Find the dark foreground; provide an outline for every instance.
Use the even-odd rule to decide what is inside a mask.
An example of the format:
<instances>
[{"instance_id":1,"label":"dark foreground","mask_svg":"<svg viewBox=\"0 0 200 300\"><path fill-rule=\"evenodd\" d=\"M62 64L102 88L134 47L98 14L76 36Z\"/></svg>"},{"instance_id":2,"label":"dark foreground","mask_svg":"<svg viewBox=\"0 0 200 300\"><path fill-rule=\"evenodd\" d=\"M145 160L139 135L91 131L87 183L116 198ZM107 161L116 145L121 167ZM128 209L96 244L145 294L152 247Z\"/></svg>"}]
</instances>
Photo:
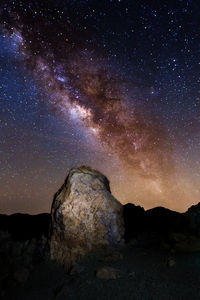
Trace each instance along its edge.
<instances>
[{"instance_id":1,"label":"dark foreground","mask_svg":"<svg viewBox=\"0 0 200 300\"><path fill-rule=\"evenodd\" d=\"M81 262L68 273L64 268L49 262L42 262L35 265L29 275L28 279L25 283L17 284L13 282L8 283L8 287L2 299L17 300L38 299L36 300L53 299L150 299L200 299L200 253L185 254L183 253L170 253L170 251L165 249L160 249L154 245L141 245L135 241L120 249L108 250L102 253L97 254ZM109 266L117 269L119 278L113 279L102 279L96 277L95 272L104 266Z\"/></svg>"},{"instance_id":2,"label":"dark foreground","mask_svg":"<svg viewBox=\"0 0 200 300\"><path fill-rule=\"evenodd\" d=\"M177 300L200 299L200 204L192 207L185 213L181 214L162 208L156 208L145 212L141 207L137 207L131 204L124 205L125 237L126 242L124 246L116 248L103 249L86 258L72 267L61 266L49 260L48 238L50 215L44 214L36 216L21 215L5 216L0 214L0 300L16 300L89 299L149 299L173 299Z\"/></svg>"}]
</instances>

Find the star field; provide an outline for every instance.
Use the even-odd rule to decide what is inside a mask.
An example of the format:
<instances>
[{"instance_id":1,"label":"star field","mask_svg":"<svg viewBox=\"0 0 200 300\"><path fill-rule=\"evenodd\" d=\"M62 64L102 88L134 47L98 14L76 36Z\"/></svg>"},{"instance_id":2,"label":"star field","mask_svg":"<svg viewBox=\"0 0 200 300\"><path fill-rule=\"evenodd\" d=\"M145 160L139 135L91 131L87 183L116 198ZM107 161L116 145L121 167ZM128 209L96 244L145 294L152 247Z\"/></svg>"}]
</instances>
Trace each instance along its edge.
<instances>
[{"instance_id":1,"label":"star field","mask_svg":"<svg viewBox=\"0 0 200 300\"><path fill-rule=\"evenodd\" d=\"M9 213L19 211L34 213L49 211L53 195L62 183L70 168L84 164L98 169L108 177L111 183L111 189L116 198L124 203L131 202L150 208L158 205L181 211L195 203L199 202L200 194L199 182L200 178L200 85L199 70L200 66L199 43L199 1L141 1L53 1L7 1L1 1L0 8L1 21L0 28L0 204L1 211Z\"/></svg>"}]
</instances>

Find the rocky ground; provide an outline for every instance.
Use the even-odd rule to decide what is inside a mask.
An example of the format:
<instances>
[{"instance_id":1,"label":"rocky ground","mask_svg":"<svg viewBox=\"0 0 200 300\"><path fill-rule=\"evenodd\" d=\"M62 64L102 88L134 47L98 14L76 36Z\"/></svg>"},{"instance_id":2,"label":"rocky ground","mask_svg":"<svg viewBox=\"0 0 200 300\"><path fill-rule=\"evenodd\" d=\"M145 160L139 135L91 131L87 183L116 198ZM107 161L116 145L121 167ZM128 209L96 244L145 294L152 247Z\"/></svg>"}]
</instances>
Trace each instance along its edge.
<instances>
[{"instance_id":1,"label":"rocky ground","mask_svg":"<svg viewBox=\"0 0 200 300\"><path fill-rule=\"evenodd\" d=\"M122 205L111 194L107 178L98 172L88 167L83 167L76 169L72 169L61 188L55 195L52 205L51 215L45 214L33 216L17 214L10 216L0 215L0 297L5 300L84 299L163 299L200 299L200 204L191 207L183 214L159 207L146 211L141 207L130 204Z\"/></svg>"},{"instance_id":2,"label":"rocky ground","mask_svg":"<svg viewBox=\"0 0 200 300\"><path fill-rule=\"evenodd\" d=\"M19 265L15 264L15 268L1 277L1 295L2 299L17 300L38 299L200 299L200 290L199 286L200 278L200 253L180 253L171 248L167 249L167 245L158 243L157 237L153 234L130 240L125 246L118 248L111 248L102 250L74 265L73 269L67 269L45 259L36 259L35 253L35 261L22 261ZM33 251L34 246L32 241L32 246L29 245L29 252ZM23 257L30 257L30 254Z\"/></svg>"},{"instance_id":3,"label":"rocky ground","mask_svg":"<svg viewBox=\"0 0 200 300\"><path fill-rule=\"evenodd\" d=\"M155 299L200 299L200 236L199 231L200 205L193 206L183 215L164 208L157 208L147 211L132 204L126 204L124 208L125 234L126 241L125 246L104 248L87 257L71 266L67 265L63 266L51 261L48 243L48 231L50 216L46 214L35 216L22 215L6 216L0 215L0 298L5 300L54 299Z\"/></svg>"}]
</instances>

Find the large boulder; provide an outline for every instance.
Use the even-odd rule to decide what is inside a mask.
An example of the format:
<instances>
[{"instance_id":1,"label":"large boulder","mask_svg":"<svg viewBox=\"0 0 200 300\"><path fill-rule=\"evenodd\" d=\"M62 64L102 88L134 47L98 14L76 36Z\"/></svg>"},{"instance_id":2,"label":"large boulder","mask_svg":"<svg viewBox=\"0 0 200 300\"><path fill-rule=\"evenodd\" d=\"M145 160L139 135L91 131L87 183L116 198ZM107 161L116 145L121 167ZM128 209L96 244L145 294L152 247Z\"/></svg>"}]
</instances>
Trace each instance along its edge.
<instances>
[{"instance_id":1,"label":"large boulder","mask_svg":"<svg viewBox=\"0 0 200 300\"><path fill-rule=\"evenodd\" d=\"M52 205L51 214L50 251L51 258L62 264L73 262L102 246L123 244L124 229L123 210L123 205L114 198L110 191L109 182L107 178L99 172L84 166L83 167L71 169L64 184L55 195Z\"/></svg>"}]
</instances>

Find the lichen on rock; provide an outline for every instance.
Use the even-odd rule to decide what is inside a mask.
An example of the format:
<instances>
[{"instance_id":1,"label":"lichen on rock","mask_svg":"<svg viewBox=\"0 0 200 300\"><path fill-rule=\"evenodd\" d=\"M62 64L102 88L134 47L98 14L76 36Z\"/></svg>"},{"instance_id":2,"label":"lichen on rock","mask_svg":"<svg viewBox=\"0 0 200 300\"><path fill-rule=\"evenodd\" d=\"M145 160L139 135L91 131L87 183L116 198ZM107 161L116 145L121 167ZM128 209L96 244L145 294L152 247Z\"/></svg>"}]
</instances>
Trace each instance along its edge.
<instances>
[{"instance_id":1,"label":"lichen on rock","mask_svg":"<svg viewBox=\"0 0 200 300\"><path fill-rule=\"evenodd\" d=\"M55 196L52 204L51 215L50 249L51 257L60 263L69 263L75 261L102 246L118 245L123 243L124 232L123 205L112 196L107 178L99 172L88 167L72 168L67 177L65 182Z\"/></svg>"}]
</instances>

